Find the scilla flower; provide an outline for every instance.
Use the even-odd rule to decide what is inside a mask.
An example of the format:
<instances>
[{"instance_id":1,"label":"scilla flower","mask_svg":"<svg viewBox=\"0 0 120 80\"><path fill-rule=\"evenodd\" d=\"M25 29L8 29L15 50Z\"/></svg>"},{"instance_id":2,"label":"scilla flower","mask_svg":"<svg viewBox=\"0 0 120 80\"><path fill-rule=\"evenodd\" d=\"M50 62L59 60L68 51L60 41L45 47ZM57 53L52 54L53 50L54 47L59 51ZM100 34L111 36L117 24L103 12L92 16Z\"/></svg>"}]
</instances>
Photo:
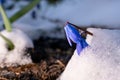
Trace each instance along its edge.
<instances>
[{"instance_id":1,"label":"scilla flower","mask_svg":"<svg viewBox=\"0 0 120 80\"><path fill-rule=\"evenodd\" d=\"M68 23L67 24L64 28L66 33L66 35L67 39L71 47L72 45L72 40L75 44L76 42L76 48L78 55L79 55L82 50L86 47L88 46L88 45L84 38L82 38L82 37L77 29L72 25Z\"/></svg>"}]
</instances>

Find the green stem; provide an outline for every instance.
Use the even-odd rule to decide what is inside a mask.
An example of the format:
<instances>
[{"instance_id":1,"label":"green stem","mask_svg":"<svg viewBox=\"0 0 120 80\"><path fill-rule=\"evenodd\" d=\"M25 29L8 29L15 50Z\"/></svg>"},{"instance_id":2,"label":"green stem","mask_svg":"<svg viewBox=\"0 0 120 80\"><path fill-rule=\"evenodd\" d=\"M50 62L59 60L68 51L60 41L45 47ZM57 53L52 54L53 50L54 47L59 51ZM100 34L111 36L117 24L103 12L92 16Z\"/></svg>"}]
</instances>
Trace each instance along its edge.
<instances>
[{"instance_id":1,"label":"green stem","mask_svg":"<svg viewBox=\"0 0 120 80\"><path fill-rule=\"evenodd\" d=\"M3 20L4 20L5 28L8 32L11 32L12 31L12 27L8 18L1 4L0 5L0 10Z\"/></svg>"},{"instance_id":2,"label":"green stem","mask_svg":"<svg viewBox=\"0 0 120 80\"><path fill-rule=\"evenodd\" d=\"M0 36L6 41L8 50L13 50L15 46L14 45L11 40L10 40L0 33Z\"/></svg>"},{"instance_id":3,"label":"green stem","mask_svg":"<svg viewBox=\"0 0 120 80\"><path fill-rule=\"evenodd\" d=\"M4 21L5 27L8 32L11 32L12 31L12 27L10 23L11 22L12 23L21 17L29 11L36 5L38 4L40 0L34 0L22 9L16 13L9 19L8 18L3 8L2 7L1 3L0 6L0 11L2 15ZM11 41L7 38L1 34L0 35L6 42L9 50L13 50L15 46L14 45L12 42L13 41Z\"/></svg>"},{"instance_id":4,"label":"green stem","mask_svg":"<svg viewBox=\"0 0 120 80\"><path fill-rule=\"evenodd\" d=\"M23 8L19 11L15 13L11 18L10 16L10 22L12 23L18 19L29 11L36 5L41 1L39 0L33 0L33 1Z\"/></svg>"}]
</instances>

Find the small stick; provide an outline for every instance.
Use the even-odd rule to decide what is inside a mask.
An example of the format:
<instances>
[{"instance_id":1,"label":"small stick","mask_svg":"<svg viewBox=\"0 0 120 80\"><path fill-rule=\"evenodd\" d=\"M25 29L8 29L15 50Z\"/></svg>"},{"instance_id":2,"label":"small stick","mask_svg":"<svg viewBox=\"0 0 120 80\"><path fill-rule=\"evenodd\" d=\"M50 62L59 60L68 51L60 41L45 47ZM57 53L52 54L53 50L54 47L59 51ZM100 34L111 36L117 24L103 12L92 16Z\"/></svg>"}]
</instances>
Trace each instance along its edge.
<instances>
[{"instance_id":1,"label":"small stick","mask_svg":"<svg viewBox=\"0 0 120 80\"><path fill-rule=\"evenodd\" d=\"M78 29L79 29L92 36L93 36L93 33L90 32L85 29L87 28L82 28L69 22L66 22L74 26Z\"/></svg>"}]
</instances>

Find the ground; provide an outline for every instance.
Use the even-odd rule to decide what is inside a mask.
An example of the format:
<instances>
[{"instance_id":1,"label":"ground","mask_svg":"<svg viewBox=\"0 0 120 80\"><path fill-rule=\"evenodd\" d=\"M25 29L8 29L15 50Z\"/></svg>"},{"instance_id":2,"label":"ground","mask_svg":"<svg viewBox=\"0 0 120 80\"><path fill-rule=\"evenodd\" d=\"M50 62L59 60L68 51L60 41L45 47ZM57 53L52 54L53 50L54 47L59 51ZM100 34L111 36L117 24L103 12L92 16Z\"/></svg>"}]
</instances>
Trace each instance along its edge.
<instances>
[{"instance_id":1,"label":"ground","mask_svg":"<svg viewBox=\"0 0 120 80\"><path fill-rule=\"evenodd\" d=\"M29 52L31 54L31 58L33 62L34 63L29 64L16 66L12 67L8 67L0 68L0 80L56 80L56 78L60 76L60 75L63 71L74 50L75 46L74 46L71 48L68 44L67 40L65 39L52 38L46 37L41 37L37 40L32 41L34 42L34 44L35 48L33 49L28 49L27 52Z\"/></svg>"}]
</instances>

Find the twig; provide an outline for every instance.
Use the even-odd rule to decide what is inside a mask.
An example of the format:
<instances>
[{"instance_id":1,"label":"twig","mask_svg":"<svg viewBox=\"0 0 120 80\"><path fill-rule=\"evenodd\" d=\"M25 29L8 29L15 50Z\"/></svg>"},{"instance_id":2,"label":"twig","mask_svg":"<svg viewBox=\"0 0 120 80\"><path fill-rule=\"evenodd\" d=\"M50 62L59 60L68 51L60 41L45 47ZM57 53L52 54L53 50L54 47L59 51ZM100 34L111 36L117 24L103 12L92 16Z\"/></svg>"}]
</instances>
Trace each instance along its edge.
<instances>
[{"instance_id":1,"label":"twig","mask_svg":"<svg viewBox=\"0 0 120 80\"><path fill-rule=\"evenodd\" d=\"M70 24L76 27L76 28L81 30L88 34L93 36L93 33L90 32L86 30L88 28L82 28L69 22L68 23Z\"/></svg>"}]
</instances>

